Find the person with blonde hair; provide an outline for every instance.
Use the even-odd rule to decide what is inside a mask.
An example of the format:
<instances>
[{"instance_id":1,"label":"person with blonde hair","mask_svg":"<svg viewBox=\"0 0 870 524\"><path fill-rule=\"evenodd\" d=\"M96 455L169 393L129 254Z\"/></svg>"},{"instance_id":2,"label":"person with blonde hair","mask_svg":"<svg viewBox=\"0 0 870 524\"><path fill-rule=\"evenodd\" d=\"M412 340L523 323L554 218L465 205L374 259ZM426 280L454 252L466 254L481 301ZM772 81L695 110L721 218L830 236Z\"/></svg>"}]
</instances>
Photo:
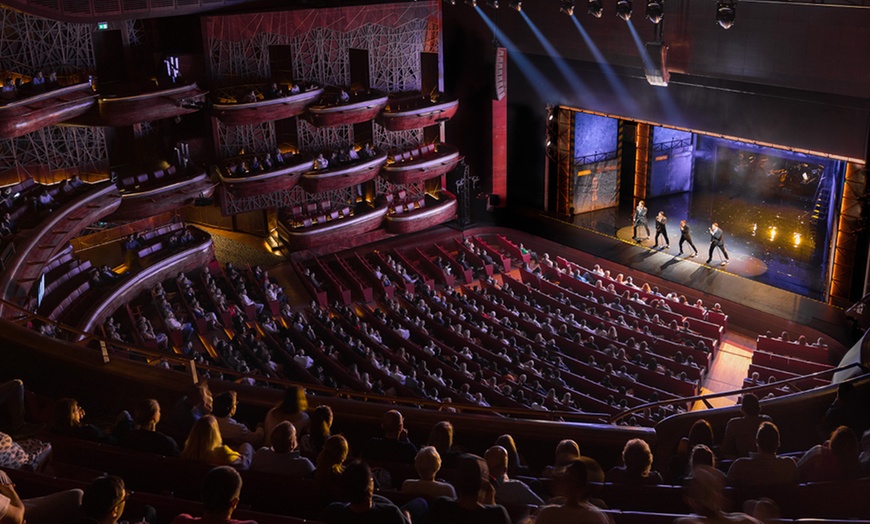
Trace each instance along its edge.
<instances>
[{"instance_id":1,"label":"person with blonde hair","mask_svg":"<svg viewBox=\"0 0 870 524\"><path fill-rule=\"evenodd\" d=\"M349 453L349 446L347 440L341 435L333 435L327 439L320 453L317 458L314 476L316 484L323 492L337 494L340 492L340 482L341 476L344 470L344 465Z\"/></svg>"},{"instance_id":2,"label":"person with blonde hair","mask_svg":"<svg viewBox=\"0 0 870 524\"><path fill-rule=\"evenodd\" d=\"M194 460L216 465L226 465L235 467L239 469L247 469L250 465L253 453L251 445L246 443L241 446L238 452L223 444L223 442L217 421L213 415L205 415L196 422L190 432L180 456L185 459Z\"/></svg>"},{"instance_id":3,"label":"person with blonde hair","mask_svg":"<svg viewBox=\"0 0 870 524\"><path fill-rule=\"evenodd\" d=\"M455 491L452 485L446 482L438 481L435 477L441 467L441 458L436 448L432 446L426 446L419 451L415 458L415 468L420 478L418 479L407 479L402 483L401 491L411 494L431 498L443 496L451 498L455 498Z\"/></svg>"},{"instance_id":4,"label":"person with blonde hair","mask_svg":"<svg viewBox=\"0 0 870 524\"><path fill-rule=\"evenodd\" d=\"M269 438L273 429L279 423L283 421L290 421L297 430L299 435L303 435L308 433L310 421L307 411L308 405L305 389L299 386L291 385L285 391L284 396L281 402L270 410L265 417L264 426L265 446L271 445Z\"/></svg>"}]
</instances>

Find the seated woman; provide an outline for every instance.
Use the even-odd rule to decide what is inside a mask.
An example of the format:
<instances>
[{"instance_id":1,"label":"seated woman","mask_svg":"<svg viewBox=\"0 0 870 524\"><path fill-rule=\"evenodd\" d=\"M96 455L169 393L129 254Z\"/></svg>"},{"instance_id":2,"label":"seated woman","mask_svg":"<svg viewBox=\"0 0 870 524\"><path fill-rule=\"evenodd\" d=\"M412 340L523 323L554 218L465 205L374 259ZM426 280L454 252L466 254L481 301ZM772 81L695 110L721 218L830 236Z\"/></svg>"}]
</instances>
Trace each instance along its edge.
<instances>
[{"instance_id":1,"label":"seated woman","mask_svg":"<svg viewBox=\"0 0 870 524\"><path fill-rule=\"evenodd\" d=\"M324 445L331 435L331 428L333 421L333 413L331 408L327 405L319 405L313 411L310 420L310 432L302 437L299 445L301 453L312 460L316 460Z\"/></svg>"},{"instance_id":2,"label":"seated woman","mask_svg":"<svg viewBox=\"0 0 870 524\"><path fill-rule=\"evenodd\" d=\"M349 448L347 440L341 435L332 435L325 443L322 450L317 458L316 465L316 469L314 474L315 482L320 490L325 494L330 495L339 495L341 488L341 477L344 470L344 465L349 453Z\"/></svg>"},{"instance_id":3,"label":"seated woman","mask_svg":"<svg viewBox=\"0 0 870 524\"><path fill-rule=\"evenodd\" d=\"M92 424L84 423L85 411L74 398L64 398L59 400L55 406L54 413L54 421L51 429L55 433L88 440L107 443L116 443L116 439L114 435ZM129 428L130 422L129 415L126 421ZM115 429L121 429L119 426Z\"/></svg>"},{"instance_id":4,"label":"seated woman","mask_svg":"<svg viewBox=\"0 0 870 524\"><path fill-rule=\"evenodd\" d=\"M286 420L292 423L300 435L307 434L309 426L309 416L306 412L308 406L304 388L296 386L289 386L285 391L284 397L281 403L274 407L267 413L264 423L264 429L265 435L270 435L272 430L279 423ZM266 445L270 445L267 438Z\"/></svg>"},{"instance_id":5,"label":"seated woman","mask_svg":"<svg viewBox=\"0 0 870 524\"><path fill-rule=\"evenodd\" d=\"M186 441L180 456L185 459L200 461L215 465L225 465L232 466L238 469L247 469L250 465L254 450L250 444L246 443L241 446L238 452L223 444L216 418L211 415L205 415L194 424Z\"/></svg>"},{"instance_id":6,"label":"seated woman","mask_svg":"<svg viewBox=\"0 0 870 524\"><path fill-rule=\"evenodd\" d=\"M436 449L432 446L426 446L419 451L415 458L415 468L420 478L418 479L407 479L402 483L401 491L411 494L431 498L443 496L451 498L455 498L455 491L452 485L446 482L436 480L435 477L441 466L441 458Z\"/></svg>"},{"instance_id":7,"label":"seated woman","mask_svg":"<svg viewBox=\"0 0 870 524\"><path fill-rule=\"evenodd\" d=\"M662 483L661 475L656 471L651 470L653 458L649 445L642 439L636 438L630 440L625 444L622 455L624 466L615 467L608 472L605 481L615 483L633 485L653 485Z\"/></svg>"}]
</instances>

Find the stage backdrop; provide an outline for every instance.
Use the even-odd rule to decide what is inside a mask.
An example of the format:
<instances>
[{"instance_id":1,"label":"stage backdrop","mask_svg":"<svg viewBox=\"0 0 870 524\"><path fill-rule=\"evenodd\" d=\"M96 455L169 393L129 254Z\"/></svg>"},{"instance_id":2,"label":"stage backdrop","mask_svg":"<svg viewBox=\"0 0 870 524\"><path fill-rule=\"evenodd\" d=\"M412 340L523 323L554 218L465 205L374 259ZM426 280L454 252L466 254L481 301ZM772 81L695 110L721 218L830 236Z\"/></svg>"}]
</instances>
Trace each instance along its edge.
<instances>
[{"instance_id":1,"label":"stage backdrop","mask_svg":"<svg viewBox=\"0 0 870 524\"><path fill-rule=\"evenodd\" d=\"M574 180L574 198L573 205L575 214L614 206L618 205L619 179L618 134L618 120L602 116L578 112L575 115L574 162L573 166Z\"/></svg>"},{"instance_id":2,"label":"stage backdrop","mask_svg":"<svg viewBox=\"0 0 870 524\"><path fill-rule=\"evenodd\" d=\"M693 133L658 126L654 126L652 133L652 146L650 152L650 171L648 191L648 197L653 197L693 191L693 163L695 138Z\"/></svg>"}]
</instances>

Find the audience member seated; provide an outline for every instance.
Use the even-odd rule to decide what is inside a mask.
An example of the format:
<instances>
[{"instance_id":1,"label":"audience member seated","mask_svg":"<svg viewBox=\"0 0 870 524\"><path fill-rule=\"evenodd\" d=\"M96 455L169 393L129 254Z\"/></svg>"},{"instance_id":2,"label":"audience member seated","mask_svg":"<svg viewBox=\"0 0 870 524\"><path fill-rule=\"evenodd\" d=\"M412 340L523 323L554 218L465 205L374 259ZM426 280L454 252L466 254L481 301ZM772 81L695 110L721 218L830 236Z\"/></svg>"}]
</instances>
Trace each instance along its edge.
<instances>
[{"instance_id":1,"label":"audience member seated","mask_svg":"<svg viewBox=\"0 0 870 524\"><path fill-rule=\"evenodd\" d=\"M546 466L543 471L543 477L552 477L558 475L562 468L581 458L581 454L578 445L574 440L566 439L559 442L555 449L555 460L553 466Z\"/></svg>"},{"instance_id":2,"label":"audience member seated","mask_svg":"<svg viewBox=\"0 0 870 524\"><path fill-rule=\"evenodd\" d=\"M870 428L870 410L868 410L868 398L862 398L851 382L843 382L838 387L837 396L824 415L824 425L826 430L831 431L842 425L846 426L852 429L858 436Z\"/></svg>"},{"instance_id":3,"label":"audience member seated","mask_svg":"<svg viewBox=\"0 0 870 524\"><path fill-rule=\"evenodd\" d=\"M604 472L596 462L589 458L583 457L569 463L555 478L555 490L565 500L561 505L549 505L540 509L534 520L534 524L612 524L612 519L598 507L589 502L589 498L595 494L595 487L600 486L604 479Z\"/></svg>"},{"instance_id":4,"label":"audience member seated","mask_svg":"<svg viewBox=\"0 0 870 524\"><path fill-rule=\"evenodd\" d=\"M511 520L505 507L495 504L495 492L489 480L489 473L485 461L476 455L463 455L456 460L457 477L454 485L457 495L456 499L441 497L432 502L427 513L423 518L423 523L428 524L510 524Z\"/></svg>"},{"instance_id":5,"label":"audience member seated","mask_svg":"<svg viewBox=\"0 0 870 524\"><path fill-rule=\"evenodd\" d=\"M859 456L860 449L857 437L852 429L846 426L840 426L832 434L829 440L823 444L815 446L806 452L798 462L798 472L800 482L813 482L853 480L864 476L861 466Z\"/></svg>"},{"instance_id":6,"label":"audience member seated","mask_svg":"<svg viewBox=\"0 0 870 524\"><path fill-rule=\"evenodd\" d=\"M111 434L94 425L84 423L85 411L74 398L63 398L58 401L54 409L54 419L52 431L58 434L94 441L115 444L117 439Z\"/></svg>"},{"instance_id":7,"label":"audience member seated","mask_svg":"<svg viewBox=\"0 0 870 524\"><path fill-rule=\"evenodd\" d=\"M674 524L761 524L760 521L743 513L726 513L722 510L725 504L724 489L724 484L720 475L712 468L700 466L692 470L692 480L685 491L685 499L696 515L678 518Z\"/></svg>"},{"instance_id":8,"label":"audience member seated","mask_svg":"<svg viewBox=\"0 0 870 524\"><path fill-rule=\"evenodd\" d=\"M347 503L341 502L334 502L327 507L321 516L321 520L327 524L411 524L412 520L400 508L384 497L374 494L374 480L370 467L363 461L354 461L348 465L342 476L342 490ZM421 499L415 499L416 512L419 516L425 511L426 503Z\"/></svg>"},{"instance_id":9,"label":"audience member seated","mask_svg":"<svg viewBox=\"0 0 870 524\"><path fill-rule=\"evenodd\" d=\"M427 442L427 445L435 448L439 455L442 465L446 468L452 467L453 463L462 453L453 448L454 429L452 425L449 421L440 421L434 425L430 432Z\"/></svg>"},{"instance_id":10,"label":"audience member seated","mask_svg":"<svg viewBox=\"0 0 870 524\"><path fill-rule=\"evenodd\" d=\"M776 453L780 445L780 435L777 426L771 422L763 422L757 431L756 440L757 452L751 452L749 457L740 458L733 462L728 472L727 477L728 484L737 487L752 487L785 486L796 485L798 481L798 474L796 462L791 457L778 457Z\"/></svg>"},{"instance_id":11,"label":"audience member seated","mask_svg":"<svg viewBox=\"0 0 870 524\"><path fill-rule=\"evenodd\" d=\"M238 472L229 466L221 466L210 470L206 475L202 485L203 517L193 517L188 514L181 514L172 519L172 524L187 524L191 523L214 524L258 524L254 521L246 520L244 521L233 519L232 515L239 502L242 486L242 479Z\"/></svg>"},{"instance_id":12,"label":"audience member seated","mask_svg":"<svg viewBox=\"0 0 870 524\"><path fill-rule=\"evenodd\" d=\"M528 469L519 453L515 442L513 438L510 434L503 434L496 440L495 444L504 447L508 453L508 472L509 476L524 475L528 474Z\"/></svg>"},{"instance_id":13,"label":"audience member seated","mask_svg":"<svg viewBox=\"0 0 870 524\"><path fill-rule=\"evenodd\" d=\"M519 480L509 478L507 473L508 463L508 454L505 448L496 445L489 448L485 454L485 458L496 494L496 502L505 505L541 505L544 501L530 489L528 485Z\"/></svg>"},{"instance_id":14,"label":"audience member seated","mask_svg":"<svg viewBox=\"0 0 870 524\"><path fill-rule=\"evenodd\" d=\"M320 405L313 410L310 419L309 433L302 436L299 440L299 448L301 453L308 458L316 460L326 441L331 435L331 428L333 421L333 413L331 408L327 405Z\"/></svg>"},{"instance_id":15,"label":"audience member seated","mask_svg":"<svg viewBox=\"0 0 870 524\"><path fill-rule=\"evenodd\" d=\"M283 421L288 421L292 423L299 434L304 434L308 432L309 428L309 416L306 412L308 405L304 388L297 386L290 386L284 391L284 396L282 401L268 412L265 418L264 425L264 429L266 437L266 445L270 444L268 439L271 432L277 424Z\"/></svg>"},{"instance_id":16,"label":"audience member seated","mask_svg":"<svg viewBox=\"0 0 870 524\"><path fill-rule=\"evenodd\" d=\"M23 382L17 379L12 379L0 385L0 422L0 430L10 434L14 437L22 434L25 429L33 430L37 428L31 426L29 427L25 420L25 415L24 396L25 390Z\"/></svg>"},{"instance_id":17,"label":"audience member seated","mask_svg":"<svg viewBox=\"0 0 870 524\"><path fill-rule=\"evenodd\" d=\"M193 386L191 393L182 397L177 401L170 412L170 416L169 421L172 428L172 433L179 442L183 439L187 437L196 421L212 411L213 398L207 381L203 381Z\"/></svg>"},{"instance_id":18,"label":"audience member seated","mask_svg":"<svg viewBox=\"0 0 870 524\"><path fill-rule=\"evenodd\" d=\"M211 415L205 415L194 424L180 455L183 459L194 460L216 465L227 465L242 469L248 469L254 451L250 444L243 444L238 453L223 443L217 420Z\"/></svg>"},{"instance_id":19,"label":"audience member seated","mask_svg":"<svg viewBox=\"0 0 870 524\"><path fill-rule=\"evenodd\" d=\"M690 430L688 437L683 437L679 442L676 454L672 456L669 470L671 484L681 484L691 474L690 455L697 445L702 445L712 450L714 446L714 440L712 427L705 419L699 419L693 424Z\"/></svg>"},{"instance_id":20,"label":"audience member seated","mask_svg":"<svg viewBox=\"0 0 870 524\"><path fill-rule=\"evenodd\" d=\"M349 453L349 448L347 440L341 435L333 435L327 439L316 461L315 480L318 487L324 494L336 496L340 493L340 482L341 476L344 470L344 463Z\"/></svg>"},{"instance_id":21,"label":"audience member seated","mask_svg":"<svg viewBox=\"0 0 870 524\"><path fill-rule=\"evenodd\" d=\"M403 425L403 418L400 412L396 410L389 410L383 417L381 426L384 433L384 437L373 437L366 442L361 455L363 459L385 462L405 463L410 464L414 462L417 452L416 446L408 440L408 434Z\"/></svg>"},{"instance_id":22,"label":"audience member seated","mask_svg":"<svg viewBox=\"0 0 870 524\"><path fill-rule=\"evenodd\" d=\"M26 439L15 442L10 435L0 432L0 467L15 469L22 469L36 471L40 470L47 462L51 453L51 444L35 439Z\"/></svg>"},{"instance_id":23,"label":"audience member seated","mask_svg":"<svg viewBox=\"0 0 870 524\"><path fill-rule=\"evenodd\" d=\"M55 524L68 521L70 516L78 512L82 498L82 489L70 489L52 493L38 497L26 499L20 499L15 489L15 485L4 471L0 471L0 524L21 524L26 516L27 524Z\"/></svg>"},{"instance_id":24,"label":"audience member seated","mask_svg":"<svg viewBox=\"0 0 870 524\"><path fill-rule=\"evenodd\" d=\"M250 469L254 471L262 471L279 474L295 478L310 478L315 470L314 466L310 460L300 455L297 448L296 430L292 423L282 420L272 431L270 437L271 447L261 447L254 455Z\"/></svg>"},{"instance_id":25,"label":"audience member seated","mask_svg":"<svg viewBox=\"0 0 870 524\"><path fill-rule=\"evenodd\" d=\"M733 458L746 457L751 452L756 450L755 439L758 428L763 422L772 420L766 415L760 414L759 400L754 394L748 393L743 396L741 403L741 411L743 416L730 419L727 424L721 447L722 455L727 458Z\"/></svg>"},{"instance_id":26,"label":"audience member seated","mask_svg":"<svg viewBox=\"0 0 870 524\"><path fill-rule=\"evenodd\" d=\"M441 459L439 454L435 447L431 446L426 446L419 451L415 459L415 468L420 478L418 479L407 479L402 483L401 491L411 494L425 497L428 499L444 496L450 498L455 498L456 494L452 485L446 482L436 480L436 476L441 467Z\"/></svg>"},{"instance_id":27,"label":"audience member seated","mask_svg":"<svg viewBox=\"0 0 870 524\"><path fill-rule=\"evenodd\" d=\"M175 440L156 429L161 417L161 409L156 399L146 399L139 403L134 412L134 428L124 433L119 441L122 446L140 451L169 456L178 456L180 452Z\"/></svg>"},{"instance_id":28,"label":"audience member seated","mask_svg":"<svg viewBox=\"0 0 870 524\"><path fill-rule=\"evenodd\" d=\"M225 391L214 397L212 413L217 420L222 438L230 445L239 445L247 443L254 447L258 447L262 445L264 441L263 427L258 427L255 431L251 431L246 425L237 421L233 417L237 409L237 393L234 391Z\"/></svg>"},{"instance_id":29,"label":"audience member seated","mask_svg":"<svg viewBox=\"0 0 870 524\"><path fill-rule=\"evenodd\" d=\"M94 480L84 491L80 511L81 519L75 520L76 524L115 524L123 515L126 507L126 503L131 493L126 490L122 478L115 476L103 476ZM137 520L136 524L157 524L152 507L148 518Z\"/></svg>"},{"instance_id":30,"label":"audience member seated","mask_svg":"<svg viewBox=\"0 0 870 524\"><path fill-rule=\"evenodd\" d=\"M637 438L629 440L625 445L622 454L624 465L612 468L606 475L607 482L631 485L653 485L662 483L661 475L656 471L651 470L653 458L649 445L642 439Z\"/></svg>"}]
</instances>

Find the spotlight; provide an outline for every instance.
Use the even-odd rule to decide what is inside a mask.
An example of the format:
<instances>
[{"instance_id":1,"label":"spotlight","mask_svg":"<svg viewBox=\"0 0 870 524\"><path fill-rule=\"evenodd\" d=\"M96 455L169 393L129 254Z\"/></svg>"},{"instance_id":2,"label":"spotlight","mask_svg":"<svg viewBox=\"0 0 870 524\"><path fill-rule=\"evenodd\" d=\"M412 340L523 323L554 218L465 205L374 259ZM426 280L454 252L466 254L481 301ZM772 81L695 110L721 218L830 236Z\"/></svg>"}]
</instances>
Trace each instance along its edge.
<instances>
[{"instance_id":1,"label":"spotlight","mask_svg":"<svg viewBox=\"0 0 870 524\"><path fill-rule=\"evenodd\" d=\"M499 5L498 0L486 0L486 5L495 9L499 9Z\"/></svg>"},{"instance_id":2,"label":"spotlight","mask_svg":"<svg viewBox=\"0 0 870 524\"><path fill-rule=\"evenodd\" d=\"M632 0L619 0L616 4L616 14L622 19L626 22L630 20L632 13Z\"/></svg>"},{"instance_id":3,"label":"spotlight","mask_svg":"<svg viewBox=\"0 0 870 524\"><path fill-rule=\"evenodd\" d=\"M734 23L736 14L736 0L730 0L728 1L721 1L717 2L716 22L724 29L730 29Z\"/></svg>"},{"instance_id":4,"label":"spotlight","mask_svg":"<svg viewBox=\"0 0 870 524\"><path fill-rule=\"evenodd\" d=\"M518 0L511 0L509 3L509 7L514 10L518 12L521 12L522 8L522 1Z\"/></svg>"},{"instance_id":5,"label":"spotlight","mask_svg":"<svg viewBox=\"0 0 870 524\"><path fill-rule=\"evenodd\" d=\"M466 4L472 7L477 7L477 0L464 0Z\"/></svg>"},{"instance_id":6,"label":"spotlight","mask_svg":"<svg viewBox=\"0 0 870 524\"><path fill-rule=\"evenodd\" d=\"M455 6L456 4L456 0L447 0L445 1L451 5Z\"/></svg>"},{"instance_id":7,"label":"spotlight","mask_svg":"<svg viewBox=\"0 0 870 524\"><path fill-rule=\"evenodd\" d=\"M658 24L662 21L664 13L664 0L648 0L646 8L646 18L650 20L654 24Z\"/></svg>"},{"instance_id":8,"label":"spotlight","mask_svg":"<svg viewBox=\"0 0 870 524\"><path fill-rule=\"evenodd\" d=\"M575 6L575 2L572 0L561 0L560 5L560 11L565 14L569 16L573 16Z\"/></svg>"},{"instance_id":9,"label":"spotlight","mask_svg":"<svg viewBox=\"0 0 870 524\"><path fill-rule=\"evenodd\" d=\"M601 0L589 0L588 5L588 13L593 16L597 18L601 18L603 13L603 6Z\"/></svg>"}]
</instances>

